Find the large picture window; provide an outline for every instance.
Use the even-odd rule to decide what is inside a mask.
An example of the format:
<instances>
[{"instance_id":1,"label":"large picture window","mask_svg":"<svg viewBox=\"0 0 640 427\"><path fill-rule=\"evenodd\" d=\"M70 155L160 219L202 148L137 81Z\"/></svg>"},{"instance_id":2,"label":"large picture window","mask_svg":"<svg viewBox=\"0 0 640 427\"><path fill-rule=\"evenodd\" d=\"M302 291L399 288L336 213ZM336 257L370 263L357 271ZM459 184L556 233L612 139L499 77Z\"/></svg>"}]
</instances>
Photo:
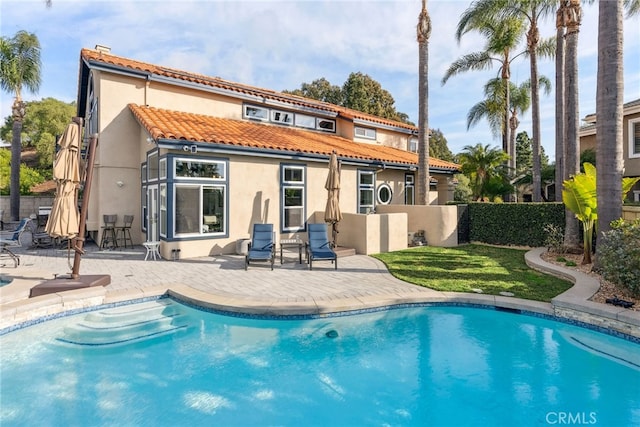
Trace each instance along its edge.
<instances>
[{"instance_id":1,"label":"large picture window","mask_svg":"<svg viewBox=\"0 0 640 427\"><path fill-rule=\"evenodd\" d=\"M227 231L226 215L227 211L227 181L227 165L226 161L185 158L175 158L173 162L174 168L173 172L175 181L174 188L174 228L176 237L213 235L217 234L224 235Z\"/></svg>"},{"instance_id":2,"label":"large picture window","mask_svg":"<svg viewBox=\"0 0 640 427\"><path fill-rule=\"evenodd\" d=\"M375 194L375 173L372 171L358 171L358 212L364 214L373 213L375 206L374 196Z\"/></svg>"},{"instance_id":3,"label":"large picture window","mask_svg":"<svg viewBox=\"0 0 640 427\"><path fill-rule=\"evenodd\" d=\"M225 216L225 186L185 184L176 184L175 189L175 227L176 235L197 235L213 233L220 233L224 232Z\"/></svg>"},{"instance_id":4,"label":"large picture window","mask_svg":"<svg viewBox=\"0 0 640 427\"><path fill-rule=\"evenodd\" d=\"M281 209L282 227L283 231L291 232L303 230L305 222L305 170L304 166L294 165L281 165Z\"/></svg>"}]
</instances>

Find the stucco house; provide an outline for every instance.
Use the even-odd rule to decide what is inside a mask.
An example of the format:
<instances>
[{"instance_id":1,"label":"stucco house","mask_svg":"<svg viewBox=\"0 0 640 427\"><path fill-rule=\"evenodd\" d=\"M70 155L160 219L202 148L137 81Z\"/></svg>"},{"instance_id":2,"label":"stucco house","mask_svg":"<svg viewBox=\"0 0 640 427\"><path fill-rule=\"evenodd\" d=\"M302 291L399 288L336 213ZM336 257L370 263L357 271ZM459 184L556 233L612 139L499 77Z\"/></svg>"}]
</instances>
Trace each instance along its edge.
<instances>
[{"instance_id":1,"label":"stucco house","mask_svg":"<svg viewBox=\"0 0 640 427\"><path fill-rule=\"evenodd\" d=\"M303 238L308 222L321 222L327 199L325 185L330 154L335 150L341 163L340 208L345 215L373 216L385 205L412 205L418 160L416 152L417 128L327 103L116 56L105 46L81 50L77 106L79 116L85 119L84 144L93 134L98 136L86 229L100 242L103 215L117 214L119 223L126 214L135 215L132 233L134 243L160 241L160 253L167 259L178 249L182 258L235 252L238 239L248 238L253 222L272 222L279 238L300 234ZM432 184L429 199L434 206L453 199L453 176L459 169L457 164L430 158ZM343 227L342 244L349 244L349 237L368 230L348 230ZM400 228L406 248L407 218ZM369 252L373 249L355 248L360 252Z\"/></svg>"},{"instance_id":2,"label":"stucco house","mask_svg":"<svg viewBox=\"0 0 640 427\"><path fill-rule=\"evenodd\" d=\"M623 105L623 147L624 177L640 177L640 99L636 99ZM588 149L596 150L596 114L589 114L583 119L584 125L579 129L580 147L580 152L584 151ZM637 183L628 195L634 202L640 202L640 183Z\"/></svg>"}]
</instances>

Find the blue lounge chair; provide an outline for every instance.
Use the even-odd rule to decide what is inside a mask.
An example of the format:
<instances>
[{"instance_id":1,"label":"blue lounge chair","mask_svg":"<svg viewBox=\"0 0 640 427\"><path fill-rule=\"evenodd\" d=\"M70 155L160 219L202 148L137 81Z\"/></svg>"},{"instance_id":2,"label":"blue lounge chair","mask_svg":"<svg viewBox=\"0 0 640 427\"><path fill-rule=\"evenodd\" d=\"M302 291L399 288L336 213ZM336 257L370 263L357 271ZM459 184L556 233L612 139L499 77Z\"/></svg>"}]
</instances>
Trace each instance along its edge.
<instances>
[{"instance_id":1,"label":"blue lounge chair","mask_svg":"<svg viewBox=\"0 0 640 427\"><path fill-rule=\"evenodd\" d=\"M245 270L247 270L251 261L263 261L270 262L271 266L271 270L273 270L275 255L275 246L274 239L273 224L254 224L252 238L250 243L248 252L245 258Z\"/></svg>"},{"instance_id":2,"label":"blue lounge chair","mask_svg":"<svg viewBox=\"0 0 640 427\"><path fill-rule=\"evenodd\" d=\"M14 261L16 268L19 264L20 260L19 256L14 253L10 248L21 247L21 237L30 222L30 218L23 218L18 225L18 227L6 237L4 236L0 237L0 257L8 256Z\"/></svg>"},{"instance_id":3,"label":"blue lounge chair","mask_svg":"<svg viewBox=\"0 0 640 427\"><path fill-rule=\"evenodd\" d=\"M313 261L322 260L330 260L335 264L335 268L337 271L337 256L332 247L332 243L328 239L327 225L324 223L320 223L316 224L308 224L308 233L309 241L307 245L307 257L310 271L312 268Z\"/></svg>"}]
</instances>

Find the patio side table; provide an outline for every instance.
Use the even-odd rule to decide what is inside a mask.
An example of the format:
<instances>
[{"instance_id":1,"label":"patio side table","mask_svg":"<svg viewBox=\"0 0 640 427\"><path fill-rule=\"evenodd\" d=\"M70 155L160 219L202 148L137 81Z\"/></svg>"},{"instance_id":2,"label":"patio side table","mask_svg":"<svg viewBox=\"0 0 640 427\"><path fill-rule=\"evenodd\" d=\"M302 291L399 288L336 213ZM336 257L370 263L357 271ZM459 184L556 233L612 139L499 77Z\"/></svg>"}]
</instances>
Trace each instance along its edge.
<instances>
[{"instance_id":1,"label":"patio side table","mask_svg":"<svg viewBox=\"0 0 640 427\"><path fill-rule=\"evenodd\" d=\"M297 247L299 254L299 263L302 264L302 251L304 243L301 239L292 239L280 239L280 261L283 265L283 248L293 248Z\"/></svg>"}]
</instances>

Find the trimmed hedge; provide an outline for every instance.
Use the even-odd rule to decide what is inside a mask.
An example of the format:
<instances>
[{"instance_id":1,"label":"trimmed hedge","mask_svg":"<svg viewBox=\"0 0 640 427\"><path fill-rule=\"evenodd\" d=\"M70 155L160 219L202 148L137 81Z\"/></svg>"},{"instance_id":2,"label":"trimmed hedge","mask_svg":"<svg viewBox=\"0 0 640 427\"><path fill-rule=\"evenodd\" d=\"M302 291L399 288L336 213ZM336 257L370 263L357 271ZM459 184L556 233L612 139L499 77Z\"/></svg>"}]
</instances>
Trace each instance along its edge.
<instances>
[{"instance_id":1,"label":"trimmed hedge","mask_svg":"<svg viewBox=\"0 0 640 427\"><path fill-rule=\"evenodd\" d=\"M473 241L499 245L510 245L536 247L544 246L546 239L545 225L552 224L559 227L564 234L565 218L565 205L559 202L547 203L495 203L475 202L469 204L468 210L469 216L470 240Z\"/></svg>"}]
</instances>

